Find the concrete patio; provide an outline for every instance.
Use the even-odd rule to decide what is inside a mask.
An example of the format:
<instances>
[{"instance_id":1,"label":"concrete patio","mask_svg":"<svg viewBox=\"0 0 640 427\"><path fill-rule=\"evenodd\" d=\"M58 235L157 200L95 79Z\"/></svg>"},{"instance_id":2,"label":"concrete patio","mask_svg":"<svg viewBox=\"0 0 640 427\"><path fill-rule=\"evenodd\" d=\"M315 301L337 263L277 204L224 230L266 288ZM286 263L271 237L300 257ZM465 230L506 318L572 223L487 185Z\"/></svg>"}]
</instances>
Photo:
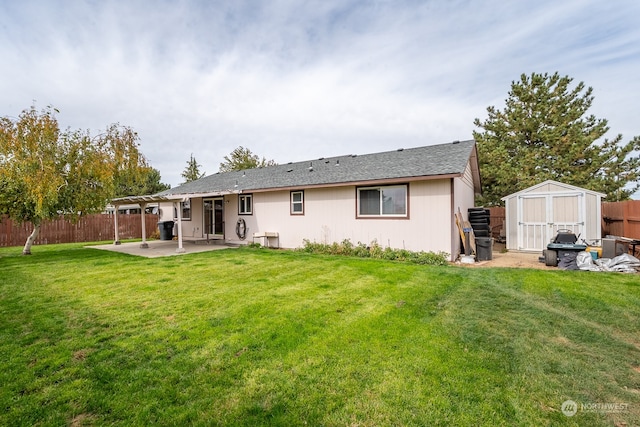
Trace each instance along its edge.
<instances>
[{"instance_id":1,"label":"concrete patio","mask_svg":"<svg viewBox=\"0 0 640 427\"><path fill-rule=\"evenodd\" d=\"M178 242L173 240L148 240L146 248L142 247L141 242L129 242L116 245L112 243L99 245L85 246L88 248L103 250L150 258L173 256L185 254L194 253L233 248L237 248L237 246L226 245L226 244L202 241L185 241L183 247L184 251L178 251Z\"/></svg>"}]
</instances>

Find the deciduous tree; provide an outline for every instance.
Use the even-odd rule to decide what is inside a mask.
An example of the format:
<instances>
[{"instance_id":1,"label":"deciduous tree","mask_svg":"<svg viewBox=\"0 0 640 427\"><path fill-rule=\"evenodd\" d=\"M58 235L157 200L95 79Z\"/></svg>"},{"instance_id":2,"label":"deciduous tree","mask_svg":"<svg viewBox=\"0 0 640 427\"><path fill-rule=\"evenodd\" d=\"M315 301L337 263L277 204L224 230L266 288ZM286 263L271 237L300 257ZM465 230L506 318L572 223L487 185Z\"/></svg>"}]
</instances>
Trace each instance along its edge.
<instances>
[{"instance_id":1,"label":"deciduous tree","mask_svg":"<svg viewBox=\"0 0 640 427\"><path fill-rule=\"evenodd\" d=\"M170 188L170 185L161 182L161 176L158 170L150 166L140 166L139 170L136 170L133 177L120 175L120 179L115 182L115 197L122 197L136 195L145 195L154 194Z\"/></svg>"},{"instance_id":2,"label":"deciduous tree","mask_svg":"<svg viewBox=\"0 0 640 427\"><path fill-rule=\"evenodd\" d=\"M116 193L116 184L122 182L135 182L148 165L138 146L138 136L132 129L115 124L108 127L104 133L92 137L88 131L71 130L61 131L55 116L56 110L50 106L39 113L34 107L23 111L17 119L0 118L0 215L4 214L19 222L30 221L35 226L24 247L23 254L30 254L32 245L38 234L42 221L64 215L76 220L79 215L102 211L106 204Z\"/></svg>"},{"instance_id":3,"label":"deciduous tree","mask_svg":"<svg viewBox=\"0 0 640 427\"><path fill-rule=\"evenodd\" d=\"M224 162L220 163L220 167L219 172L227 172L237 170L251 169L260 167L273 166L277 164L274 160L267 160L263 156L261 160L258 155L253 154L250 149L240 146L232 151L230 155L224 157Z\"/></svg>"},{"instance_id":4,"label":"deciduous tree","mask_svg":"<svg viewBox=\"0 0 640 427\"><path fill-rule=\"evenodd\" d=\"M608 200L625 200L638 189L640 136L633 138L630 142L622 143L622 134L610 139L603 138L609 130L607 121L587 113L594 99L592 89L581 82L572 87L573 78L566 76L533 73L529 76L523 74L518 81L513 82L503 111L491 106L487 108L488 118L483 121L476 119L473 123L483 131L473 133L478 145L480 167L483 184L483 196L479 202L486 205L499 205L503 197L545 180L551 179L605 193Z\"/></svg>"}]
</instances>

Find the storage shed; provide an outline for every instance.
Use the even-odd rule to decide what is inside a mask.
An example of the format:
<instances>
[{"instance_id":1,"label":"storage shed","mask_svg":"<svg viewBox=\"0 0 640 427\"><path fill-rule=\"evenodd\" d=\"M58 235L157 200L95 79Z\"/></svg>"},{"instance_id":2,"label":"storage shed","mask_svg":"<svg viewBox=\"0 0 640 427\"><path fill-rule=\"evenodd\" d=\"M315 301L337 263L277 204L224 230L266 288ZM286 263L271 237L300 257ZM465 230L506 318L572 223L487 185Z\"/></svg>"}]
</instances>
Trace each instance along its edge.
<instances>
[{"instance_id":1,"label":"storage shed","mask_svg":"<svg viewBox=\"0 0 640 427\"><path fill-rule=\"evenodd\" d=\"M601 239L601 199L607 195L601 193L551 180L547 180L541 183L504 197L506 216L505 226L506 246L507 250L532 251L542 251L554 236L558 230L571 230L582 239L590 241Z\"/></svg>"}]
</instances>

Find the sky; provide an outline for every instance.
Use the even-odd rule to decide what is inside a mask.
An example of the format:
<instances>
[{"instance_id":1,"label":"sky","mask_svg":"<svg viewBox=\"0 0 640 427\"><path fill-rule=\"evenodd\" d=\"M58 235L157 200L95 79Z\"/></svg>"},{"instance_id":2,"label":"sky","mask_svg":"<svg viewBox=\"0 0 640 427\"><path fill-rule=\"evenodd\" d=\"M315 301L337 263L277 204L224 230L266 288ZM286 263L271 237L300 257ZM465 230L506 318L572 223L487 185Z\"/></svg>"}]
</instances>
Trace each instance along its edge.
<instances>
[{"instance_id":1,"label":"sky","mask_svg":"<svg viewBox=\"0 0 640 427\"><path fill-rule=\"evenodd\" d=\"M207 174L218 172L220 162L238 146L249 148L254 154L283 163L350 154L363 154L472 139L475 118L485 120L487 106L503 107L512 83L523 74L556 72L593 87L595 100L589 113L609 121L609 139L623 133L625 143L640 132L640 2L636 0L514 0L364 1L342 0L308 1L278 0L253 1L75 0L0 0L0 116L17 117L25 108L55 106L60 127L102 133L112 122L131 127L139 133L141 150L166 184L179 185L191 154Z\"/></svg>"}]
</instances>

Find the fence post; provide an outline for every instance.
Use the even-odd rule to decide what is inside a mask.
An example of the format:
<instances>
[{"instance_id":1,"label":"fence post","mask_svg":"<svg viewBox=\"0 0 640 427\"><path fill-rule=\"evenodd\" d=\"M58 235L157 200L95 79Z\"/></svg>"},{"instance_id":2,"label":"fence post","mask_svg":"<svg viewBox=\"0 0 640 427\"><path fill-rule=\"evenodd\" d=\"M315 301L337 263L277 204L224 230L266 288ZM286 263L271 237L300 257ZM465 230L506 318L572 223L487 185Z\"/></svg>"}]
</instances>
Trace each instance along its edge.
<instances>
[{"instance_id":1,"label":"fence post","mask_svg":"<svg viewBox=\"0 0 640 427\"><path fill-rule=\"evenodd\" d=\"M626 201L624 202L623 203L623 236L631 235L630 234L629 220L630 210L630 203Z\"/></svg>"}]
</instances>

